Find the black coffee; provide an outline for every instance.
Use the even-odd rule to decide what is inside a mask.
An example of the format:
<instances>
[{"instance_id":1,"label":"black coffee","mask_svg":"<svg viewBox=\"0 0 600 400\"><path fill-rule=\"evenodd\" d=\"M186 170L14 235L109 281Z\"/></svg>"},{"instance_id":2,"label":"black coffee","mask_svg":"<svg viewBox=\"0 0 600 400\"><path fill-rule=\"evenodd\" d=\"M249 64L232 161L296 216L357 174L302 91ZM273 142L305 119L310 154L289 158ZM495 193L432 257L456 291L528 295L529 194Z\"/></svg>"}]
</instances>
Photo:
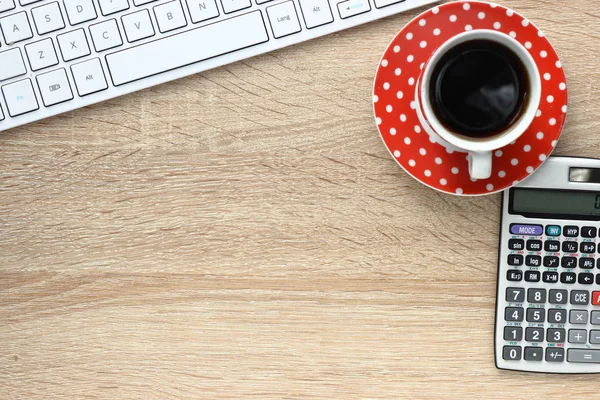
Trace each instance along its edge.
<instances>
[{"instance_id":1,"label":"black coffee","mask_svg":"<svg viewBox=\"0 0 600 400\"><path fill-rule=\"evenodd\" d=\"M496 135L510 127L520 116L526 107L529 85L528 77L525 66L513 52L501 44L488 40L474 40L456 46L441 58L433 72L430 88L430 95L434 111L438 119L450 131L472 138L484 138Z\"/></svg>"}]
</instances>

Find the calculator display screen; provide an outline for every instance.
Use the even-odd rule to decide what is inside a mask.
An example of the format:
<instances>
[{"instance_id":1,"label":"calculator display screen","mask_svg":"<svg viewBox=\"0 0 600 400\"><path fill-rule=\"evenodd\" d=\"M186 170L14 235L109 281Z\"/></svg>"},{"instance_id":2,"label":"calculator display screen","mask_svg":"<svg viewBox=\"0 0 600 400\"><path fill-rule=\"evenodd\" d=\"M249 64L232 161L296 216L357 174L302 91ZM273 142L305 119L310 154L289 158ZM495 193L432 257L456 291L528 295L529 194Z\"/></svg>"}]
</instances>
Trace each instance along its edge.
<instances>
[{"instance_id":1,"label":"calculator display screen","mask_svg":"<svg viewBox=\"0 0 600 400\"><path fill-rule=\"evenodd\" d=\"M600 192L588 191L579 191L540 189L512 188L510 195L511 200L510 213L543 217L582 219L583 217L600 218Z\"/></svg>"}]
</instances>

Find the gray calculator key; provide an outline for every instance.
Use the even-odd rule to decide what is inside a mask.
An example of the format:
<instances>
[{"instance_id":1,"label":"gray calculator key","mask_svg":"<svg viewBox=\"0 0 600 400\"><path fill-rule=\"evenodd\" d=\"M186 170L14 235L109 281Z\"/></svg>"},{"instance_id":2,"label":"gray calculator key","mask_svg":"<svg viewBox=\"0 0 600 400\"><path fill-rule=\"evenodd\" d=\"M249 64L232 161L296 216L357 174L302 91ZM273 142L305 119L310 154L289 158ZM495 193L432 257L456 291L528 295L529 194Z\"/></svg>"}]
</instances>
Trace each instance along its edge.
<instances>
[{"instance_id":1,"label":"gray calculator key","mask_svg":"<svg viewBox=\"0 0 600 400\"><path fill-rule=\"evenodd\" d=\"M522 352L522 348L519 346L504 346L503 349L503 359L506 360L520 360L521 358Z\"/></svg>"},{"instance_id":2,"label":"gray calculator key","mask_svg":"<svg viewBox=\"0 0 600 400\"><path fill-rule=\"evenodd\" d=\"M549 310L548 311L548 321L549 323L562 324L566 323L567 317L567 310L563 309L551 309Z\"/></svg>"},{"instance_id":3,"label":"gray calculator key","mask_svg":"<svg viewBox=\"0 0 600 400\"><path fill-rule=\"evenodd\" d=\"M600 325L600 311L592 311L591 316L591 324L594 325Z\"/></svg>"},{"instance_id":4,"label":"gray calculator key","mask_svg":"<svg viewBox=\"0 0 600 400\"><path fill-rule=\"evenodd\" d=\"M504 340L509 341L521 341L523 337L523 329L522 327L510 326L506 326L504 329L504 337L503 335Z\"/></svg>"},{"instance_id":5,"label":"gray calculator key","mask_svg":"<svg viewBox=\"0 0 600 400\"><path fill-rule=\"evenodd\" d=\"M543 342L544 340L544 329L542 328L533 328L529 327L531 328L526 328L526 332L525 335L526 341L531 342Z\"/></svg>"},{"instance_id":6,"label":"gray calculator key","mask_svg":"<svg viewBox=\"0 0 600 400\"><path fill-rule=\"evenodd\" d=\"M550 347L546 349L546 356L545 358L547 362L563 362L565 358L564 348Z\"/></svg>"},{"instance_id":7,"label":"gray calculator key","mask_svg":"<svg viewBox=\"0 0 600 400\"><path fill-rule=\"evenodd\" d=\"M588 311L586 310L571 310L570 313L569 322L572 324L587 324L588 322ZM599 316L600 317L600 313ZM600 322L600 318L599 319Z\"/></svg>"},{"instance_id":8,"label":"gray calculator key","mask_svg":"<svg viewBox=\"0 0 600 400\"><path fill-rule=\"evenodd\" d=\"M588 305L589 303L589 293L588 291L578 290L573 290L571 291L570 300L571 304L578 305Z\"/></svg>"},{"instance_id":9,"label":"gray calculator key","mask_svg":"<svg viewBox=\"0 0 600 400\"><path fill-rule=\"evenodd\" d=\"M563 289L551 289L549 292L549 303L554 304L567 304L568 300L568 291Z\"/></svg>"},{"instance_id":10,"label":"gray calculator key","mask_svg":"<svg viewBox=\"0 0 600 400\"><path fill-rule=\"evenodd\" d=\"M546 301L546 290L544 289L529 289L528 292L527 297L527 301L530 303L545 303Z\"/></svg>"},{"instance_id":11,"label":"gray calculator key","mask_svg":"<svg viewBox=\"0 0 600 400\"><path fill-rule=\"evenodd\" d=\"M559 328L548 328L547 331L547 336L546 340L550 343L564 343L565 341L565 333L566 333L565 329Z\"/></svg>"},{"instance_id":12,"label":"gray calculator key","mask_svg":"<svg viewBox=\"0 0 600 400\"><path fill-rule=\"evenodd\" d=\"M586 344L587 340L587 331L584 329L570 329L569 332L568 342L571 343L582 344Z\"/></svg>"},{"instance_id":13,"label":"gray calculator key","mask_svg":"<svg viewBox=\"0 0 600 400\"><path fill-rule=\"evenodd\" d=\"M522 322L524 318L524 308L520 307L507 307L505 310L505 320L507 321Z\"/></svg>"},{"instance_id":14,"label":"gray calculator key","mask_svg":"<svg viewBox=\"0 0 600 400\"><path fill-rule=\"evenodd\" d=\"M526 315L526 319L528 322L532 322L541 323L545 322L545 309L541 308L528 308L527 311Z\"/></svg>"},{"instance_id":15,"label":"gray calculator key","mask_svg":"<svg viewBox=\"0 0 600 400\"><path fill-rule=\"evenodd\" d=\"M525 354L524 359L528 361L542 361L544 351L542 347L526 347L525 350Z\"/></svg>"},{"instance_id":16,"label":"gray calculator key","mask_svg":"<svg viewBox=\"0 0 600 400\"><path fill-rule=\"evenodd\" d=\"M600 344L600 330L591 330L589 340L591 344Z\"/></svg>"},{"instance_id":17,"label":"gray calculator key","mask_svg":"<svg viewBox=\"0 0 600 400\"><path fill-rule=\"evenodd\" d=\"M567 355L567 361L575 363L600 363L600 350L582 349L569 349Z\"/></svg>"},{"instance_id":18,"label":"gray calculator key","mask_svg":"<svg viewBox=\"0 0 600 400\"><path fill-rule=\"evenodd\" d=\"M506 301L509 302L521 303L525 301L525 288L520 288L510 287L506 289Z\"/></svg>"}]
</instances>

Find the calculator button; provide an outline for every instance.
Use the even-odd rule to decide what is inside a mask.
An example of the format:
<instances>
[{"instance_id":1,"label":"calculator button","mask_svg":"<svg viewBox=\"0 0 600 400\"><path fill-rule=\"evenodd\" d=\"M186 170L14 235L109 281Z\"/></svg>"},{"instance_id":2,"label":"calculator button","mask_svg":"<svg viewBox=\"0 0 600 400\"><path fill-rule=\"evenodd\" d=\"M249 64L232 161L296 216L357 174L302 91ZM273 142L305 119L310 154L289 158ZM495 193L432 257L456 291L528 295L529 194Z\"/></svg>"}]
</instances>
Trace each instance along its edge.
<instances>
[{"instance_id":1,"label":"calculator button","mask_svg":"<svg viewBox=\"0 0 600 400\"><path fill-rule=\"evenodd\" d=\"M577 253L578 249L578 247L577 242L567 241L566 241L562 243L562 251L565 253Z\"/></svg>"},{"instance_id":2,"label":"calculator button","mask_svg":"<svg viewBox=\"0 0 600 400\"><path fill-rule=\"evenodd\" d=\"M600 344L600 330L592 330L591 332L590 330L589 342L592 344Z\"/></svg>"},{"instance_id":3,"label":"calculator button","mask_svg":"<svg viewBox=\"0 0 600 400\"><path fill-rule=\"evenodd\" d=\"M559 252L560 250L560 243L559 241L551 240L547 240L544 244L544 250L547 252Z\"/></svg>"},{"instance_id":4,"label":"calculator button","mask_svg":"<svg viewBox=\"0 0 600 400\"><path fill-rule=\"evenodd\" d=\"M503 349L503 359L506 360L520 360L521 358L522 352L522 348L519 346L504 346Z\"/></svg>"},{"instance_id":5,"label":"calculator button","mask_svg":"<svg viewBox=\"0 0 600 400\"><path fill-rule=\"evenodd\" d=\"M578 305L588 305L589 303L589 291L573 290L570 295L570 300L571 304Z\"/></svg>"},{"instance_id":6,"label":"calculator button","mask_svg":"<svg viewBox=\"0 0 600 400\"><path fill-rule=\"evenodd\" d=\"M579 267L583 269L593 269L594 267L595 262L594 259L590 258L583 257L579 259Z\"/></svg>"},{"instance_id":7,"label":"calculator button","mask_svg":"<svg viewBox=\"0 0 600 400\"><path fill-rule=\"evenodd\" d=\"M538 271L525 271L525 281L530 282L539 282L540 280L540 272Z\"/></svg>"},{"instance_id":8,"label":"calculator button","mask_svg":"<svg viewBox=\"0 0 600 400\"><path fill-rule=\"evenodd\" d=\"M528 240L526 245L528 251L541 251L542 249L542 241L540 240Z\"/></svg>"},{"instance_id":9,"label":"calculator button","mask_svg":"<svg viewBox=\"0 0 600 400\"><path fill-rule=\"evenodd\" d=\"M594 325L600 325L600 311L592 311L591 314L591 324Z\"/></svg>"},{"instance_id":10,"label":"calculator button","mask_svg":"<svg viewBox=\"0 0 600 400\"><path fill-rule=\"evenodd\" d=\"M578 276L578 282L579 284L590 285L594 283L594 275L591 273L580 273Z\"/></svg>"},{"instance_id":11,"label":"calculator button","mask_svg":"<svg viewBox=\"0 0 600 400\"><path fill-rule=\"evenodd\" d=\"M541 308L528 308L527 311L526 316L526 320L529 322L541 323L545 322L545 309Z\"/></svg>"},{"instance_id":12,"label":"calculator button","mask_svg":"<svg viewBox=\"0 0 600 400\"><path fill-rule=\"evenodd\" d=\"M552 304L567 304L568 300L568 291L563 289L551 289L549 292L549 303Z\"/></svg>"},{"instance_id":13,"label":"calculator button","mask_svg":"<svg viewBox=\"0 0 600 400\"><path fill-rule=\"evenodd\" d=\"M577 237L579 234L579 228L576 226L565 226L563 229L563 233L565 237Z\"/></svg>"},{"instance_id":14,"label":"calculator button","mask_svg":"<svg viewBox=\"0 0 600 400\"><path fill-rule=\"evenodd\" d=\"M507 261L508 265L513 266L519 266L523 265L523 261L524 257L521 255L510 254L508 257Z\"/></svg>"},{"instance_id":15,"label":"calculator button","mask_svg":"<svg viewBox=\"0 0 600 400\"><path fill-rule=\"evenodd\" d=\"M586 349L569 349L567 353L567 361L574 363L600 363L600 350Z\"/></svg>"},{"instance_id":16,"label":"calculator button","mask_svg":"<svg viewBox=\"0 0 600 400\"><path fill-rule=\"evenodd\" d=\"M595 238L597 233L597 228L593 227L586 226L581 229L581 236L585 238Z\"/></svg>"},{"instance_id":17,"label":"calculator button","mask_svg":"<svg viewBox=\"0 0 600 400\"><path fill-rule=\"evenodd\" d=\"M571 310L570 313L569 322L572 324L587 324L588 320L588 314L587 310Z\"/></svg>"},{"instance_id":18,"label":"calculator button","mask_svg":"<svg viewBox=\"0 0 600 400\"><path fill-rule=\"evenodd\" d=\"M543 342L544 340L544 329L542 328L536 328L528 327L530 328L526 328L525 336L525 340L529 342Z\"/></svg>"},{"instance_id":19,"label":"calculator button","mask_svg":"<svg viewBox=\"0 0 600 400\"><path fill-rule=\"evenodd\" d=\"M564 343L565 341L565 336L566 332L565 329L561 328L548 328L547 331L547 336L546 340L551 343Z\"/></svg>"},{"instance_id":20,"label":"calculator button","mask_svg":"<svg viewBox=\"0 0 600 400\"><path fill-rule=\"evenodd\" d=\"M504 340L511 341L521 341L523 337L523 328L519 327L510 326L506 326L504 329L504 337L503 335Z\"/></svg>"},{"instance_id":21,"label":"calculator button","mask_svg":"<svg viewBox=\"0 0 600 400\"><path fill-rule=\"evenodd\" d=\"M525 289L523 288L516 288L510 287L506 289L506 301L509 302L513 302L520 303L524 302L525 298Z\"/></svg>"},{"instance_id":22,"label":"calculator button","mask_svg":"<svg viewBox=\"0 0 600 400\"><path fill-rule=\"evenodd\" d=\"M530 303L545 303L546 301L546 290L544 289L533 289L533 288L528 290L527 297L527 301Z\"/></svg>"},{"instance_id":23,"label":"calculator button","mask_svg":"<svg viewBox=\"0 0 600 400\"><path fill-rule=\"evenodd\" d=\"M575 257L568 257L564 256L566 257L562 257L561 262L561 266L564 268L575 268L577 265L577 258Z\"/></svg>"},{"instance_id":24,"label":"calculator button","mask_svg":"<svg viewBox=\"0 0 600 400\"><path fill-rule=\"evenodd\" d=\"M552 309L548 310L548 321L549 323L553 323L562 324L566 322L567 318L567 310L563 309Z\"/></svg>"},{"instance_id":25,"label":"calculator button","mask_svg":"<svg viewBox=\"0 0 600 400\"><path fill-rule=\"evenodd\" d=\"M559 276L557 272L550 271L546 271L544 272L543 273L543 282L550 283L557 283L558 281Z\"/></svg>"},{"instance_id":26,"label":"calculator button","mask_svg":"<svg viewBox=\"0 0 600 400\"><path fill-rule=\"evenodd\" d=\"M507 273L507 280L510 281L517 282L522 280L523 278L523 276L522 271L516 270L508 270Z\"/></svg>"},{"instance_id":27,"label":"calculator button","mask_svg":"<svg viewBox=\"0 0 600 400\"><path fill-rule=\"evenodd\" d=\"M525 263L527 266L534 267L540 267L542 263L542 259L541 256L535 256L527 255L525 259Z\"/></svg>"},{"instance_id":28,"label":"calculator button","mask_svg":"<svg viewBox=\"0 0 600 400\"><path fill-rule=\"evenodd\" d=\"M559 266L559 257L555 256L545 256L543 260L543 265L548 268L555 268Z\"/></svg>"},{"instance_id":29,"label":"calculator button","mask_svg":"<svg viewBox=\"0 0 600 400\"><path fill-rule=\"evenodd\" d=\"M545 359L548 362L564 362L565 357L564 352L564 348L550 347L549 346L546 350L546 354Z\"/></svg>"},{"instance_id":30,"label":"calculator button","mask_svg":"<svg viewBox=\"0 0 600 400\"><path fill-rule=\"evenodd\" d=\"M510 250L519 251L524 249L524 246L525 244L523 239L509 239L509 241L508 245Z\"/></svg>"},{"instance_id":31,"label":"calculator button","mask_svg":"<svg viewBox=\"0 0 600 400\"><path fill-rule=\"evenodd\" d=\"M522 322L524 318L524 309L521 307L507 307L505 310L505 320L508 321L518 322Z\"/></svg>"},{"instance_id":32,"label":"calculator button","mask_svg":"<svg viewBox=\"0 0 600 400\"><path fill-rule=\"evenodd\" d=\"M543 352L544 352L542 347L526 347L525 350L525 354L524 359L528 361L542 361L543 357Z\"/></svg>"},{"instance_id":33,"label":"calculator button","mask_svg":"<svg viewBox=\"0 0 600 400\"><path fill-rule=\"evenodd\" d=\"M595 243L591 242L582 242L580 245L580 252L582 253L591 254L595 252L596 251L596 247Z\"/></svg>"},{"instance_id":34,"label":"calculator button","mask_svg":"<svg viewBox=\"0 0 600 400\"><path fill-rule=\"evenodd\" d=\"M561 232L561 227L556 225L547 225L546 228L546 235L549 236L560 236Z\"/></svg>"},{"instance_id":35,"label":"calculator button","mask_svg":"<svg viewBox=\"0 0 600 400\"><path fill-rule=\"evenodd\" d=\"M592 294L592 304L597 306L600 305L600 291L594 291Z\"/></svg>"},{"instance_id":36,"label":"calculator button","mask_svg":"<svg viewBox=\"0 0 600 400\"><path fill-rule=\"evenodd\" d=\"M563 272L560 277L561 283L570 284L571 284L575 283L576 279L576 275L575 273L567 272Z\"/></svg>"},{"instance_id":37,"label":"calculator button","mask_svg":"<svg viewBox=\"0 0 600 400\"><path fill-rule=\"evenodd\" d=\"M596 277L596 284L599 285L600 285L600 274L597 274Z\"/></svg>"},{"instance_id":38,"label":"calculator button","mask_svg":"<svg viewBox=\"0 0 600 400\"><path fill-rule=\"evenodd\" d=\"M568 342L571 343L582 344L586 344L587 342L587 331L584 329L570 329L569 331L568 338Z\"/></svg>"},{"instance_id":39,"label":"calculator button","mask_svg":"<svg viewBox=\"0 0 600 400\"><path fill-rule=\"evenodd\" d=\"M543 232L543 229L541 225L518 224L512 224L510 227L511 234L516 235L542 236Z\"/></svg>"}]
</instances>

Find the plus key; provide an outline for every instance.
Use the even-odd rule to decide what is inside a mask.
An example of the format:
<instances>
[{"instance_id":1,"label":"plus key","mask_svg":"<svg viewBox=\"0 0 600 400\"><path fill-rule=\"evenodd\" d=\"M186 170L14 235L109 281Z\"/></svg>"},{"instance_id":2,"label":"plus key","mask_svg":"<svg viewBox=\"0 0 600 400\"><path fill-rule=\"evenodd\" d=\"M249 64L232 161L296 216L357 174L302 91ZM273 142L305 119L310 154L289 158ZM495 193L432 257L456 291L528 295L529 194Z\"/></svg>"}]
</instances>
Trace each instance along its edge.
<instances>
[{"instance_id":1,"label":"plus key","mask_svg":"<svg viewBox=\"0 0 600 400\"><path fill-rule=\"evenodd\" d=\"M596 306L600 306L600 291L594 291L592 294L592 304Z\"/></svg>"}]
</instances>

